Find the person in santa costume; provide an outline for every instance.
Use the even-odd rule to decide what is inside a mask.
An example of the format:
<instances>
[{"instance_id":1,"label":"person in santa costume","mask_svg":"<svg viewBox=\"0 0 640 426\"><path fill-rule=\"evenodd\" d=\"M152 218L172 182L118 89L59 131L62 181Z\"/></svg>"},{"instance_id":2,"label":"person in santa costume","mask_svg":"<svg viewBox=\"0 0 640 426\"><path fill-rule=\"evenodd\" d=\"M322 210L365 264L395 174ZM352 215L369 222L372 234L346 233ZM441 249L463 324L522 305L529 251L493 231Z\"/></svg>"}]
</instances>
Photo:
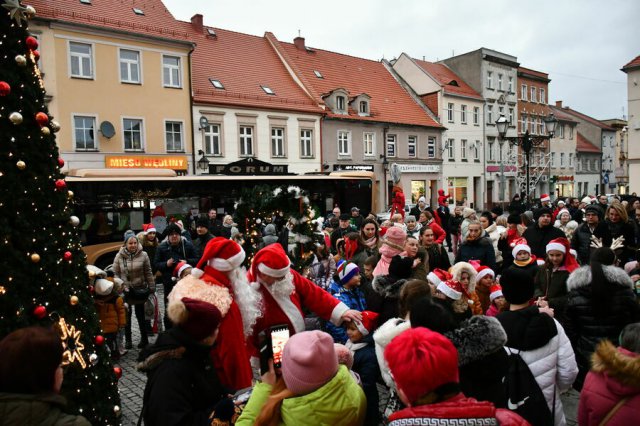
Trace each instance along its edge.
<instances>
[{"instance_id":1,"label":"person in santa costume","mask_svg":"<svg viewBox=\"0 0 640 426\"><path fill-rule=\"evenodd\" d=\"M220 326L220 332L216 344L211 353L212 359L218 373L221 383L231 389L237 390L252 386L252 373L246 343L246 337L250 335L257 318L261 313L259 308L261 295L255 288L250 286L246 276L246 270L240 267L245 258L245 253L241 246L232 240L221 237L216 237L209 241L205 247L202 257L192 274L208 284L227 288L233 299L229 311L223 319Z\"/></svg>"},{"instance_id":2,"label":"person in santa costume","mask_svg":"<svg viewBox=\"0 0 640 426\"><path fill-rule=\"evenodd\" d=\"M291 334L302 332L305 328L303 308L310 310L323 320L330 321L338 326L344 321L361 321L362 317L359 311L349 309L347 305L339 301L294 270L290 268L290 259L279 244L272 244L258 251L253 259L248 277L251 283L257 283L262 299L262 316L257 319L249 344L252 355L258 357L258 337L259 333L275 325L287 324ZM254 363L258 361L255 357Z\"/></svg>"}]
</instances>

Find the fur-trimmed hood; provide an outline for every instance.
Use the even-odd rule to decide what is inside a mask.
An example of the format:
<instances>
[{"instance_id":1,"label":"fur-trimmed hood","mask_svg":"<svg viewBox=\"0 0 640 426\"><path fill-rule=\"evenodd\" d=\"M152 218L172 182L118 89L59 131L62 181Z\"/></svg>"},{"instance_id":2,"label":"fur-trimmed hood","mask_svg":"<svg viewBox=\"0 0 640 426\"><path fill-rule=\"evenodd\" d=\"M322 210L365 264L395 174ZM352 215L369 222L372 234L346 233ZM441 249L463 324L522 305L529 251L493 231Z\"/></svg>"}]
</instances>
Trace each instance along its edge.
<instances>
[{"instance_id":1,"label":"fur-trimmed hood","mask_svg":"<svg viewBox=\"0 0 640 426\"><path fill-rule=\"evenodd\" d=\"M568 291L583 287L589 286L592 280L591 266L587 265L579 268L571 273L567 281L567 287ZM630 277L625 272L623 269L613 266L607 266L603 265L603 272L608 281L627 288L633 289L634 285Z\"/></svg>"},{"instance_id":2,"label":"fur-trimmed hood","mask_svg":"<svg viewBox=\"0 0 640 426\"><path fill-rule=\"evenodd\" d=\"M466 262L458 262L450 268L450 272L454 280L459 281L462 273L464 272L468 272L470 276L470 281L468 291L470 293L475 292L476 278L477 273L475 269L470 263Z\"/></svg>"},{"instance_id":3,"label":"fur-trimmed hood","mask_svg":"<svg viewBox=\"0 0 640 426\"><path fill-rule=\"evenodd\" d=\"M379 275L373 278L372 284L372 288L379 294L384 297L391 298L398 298L402 287L408 280L402 279L397 280L393 277L389 275Z\"/></svg>"},{"instance_id":4,"label":"fur-trimmed hood","mask_svg":"<svg viewBox=\"0 0 640 426\"><path fill-rule=\"evenodd\" d=\"M154 369L162 363L163 361L171 359L182 359L186 351L186 347L176 347L178 348L169 349L156 352L150 355L146 358L141 361L136 365L136 369L142 372L148 372Z\"/></svg>"},{"instance_id":5,"label":"fur-trimmed hood","mask_svg":"<svg viewBox=\"0 0 640 426\"><path fill-rule=\"evenodd\" d=\"M603 340L598 345L592 356L592 371L598 373L603 373L624 385L636 388L640 388L640 355L634 353L621 348L616 348L609 340Z\"/></svg>"},{"instance_id":6,"label":"fur-trimmed hood","mask_svg":"<svg viewBox=\"0 0 640 426\"><path fill-rule=\"evenodd\" d=\"M503 348L507 341L507 335L500 322L496 318L479 315L470 318L462 322L459 328L445 334L446 337L450 339L458 351L459 361L459 366L463 366L483 358Z\"/></svg>"}]
</instances>

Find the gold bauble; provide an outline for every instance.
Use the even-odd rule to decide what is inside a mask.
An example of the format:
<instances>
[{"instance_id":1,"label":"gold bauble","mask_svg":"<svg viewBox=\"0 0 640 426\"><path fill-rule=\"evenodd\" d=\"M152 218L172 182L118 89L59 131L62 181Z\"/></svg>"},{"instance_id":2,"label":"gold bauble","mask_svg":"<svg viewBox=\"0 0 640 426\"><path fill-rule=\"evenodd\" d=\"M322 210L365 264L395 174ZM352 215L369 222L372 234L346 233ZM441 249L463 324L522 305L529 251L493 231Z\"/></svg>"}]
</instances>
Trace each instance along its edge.
<instances>
[{"instance_id":1,"label":"gold bauble","mask_svg":"<svg viewBox=\"0 0 640 426\"><path fill-rule=\"evenodd\" d=\"M36 10L33 6L29 5L27 5L24 12L25 16L29 19L32 19L36 14Z\"/></svg>"},{"instance_id":2,"label":"gold bauble","mask_svg":"<svg viewBox=\"0 0 640 426\"><path fill-rule=\"evenodd\" d=\"M73 191L71 191L69 190L67 194L68 199L73 199L74 195Z\"/></svg>"},{"instance_id":3,"label":"gold bauble","mask_svg":"<svg viewBox=\"0 0 640 426\"><path fill-rule=\"evenodd\" d=\"M55 132L58 132L60 130L60 126L58 122L54 120L52 120L51 122L50 120L50 125L51 129Z\"/></svg>"},{"instance_id":4,"label":"gold bauble","mask_svg":"<svg viewBox=\"0 0 640 426\"><path fill-rule=\"evenodd\" d=\"M39 262L41 258L39 254L35 253L33 253L30 257L32 262L34 263L38 263Z\"/></svg>"},{"instance_id":5,"label":"gold bauble","mask_svg":"<svg viewBox=\"0 0 640 426\"><path fill-rule=\"evenodd\" d=\"M52 130L48 129L50 128L45 126L41 128L41 133L45 136L46 136L50 135L51 131Z\"/></svg>"},{"instance_id":6,"label":"gold bauble","mask_svg":"<svg viewBox=\"0 0 640 426\"><path fill-rule=\"evenodd\" d=\"M73 306L77 305L79 302L79 298L76 296L74 295L70 297L70 304Z\"/></svg>"},{"instance_id":7,"label":"gold bauble","mask_svg":"<svg viewBox=\"0 0 640 426\"><path fill-rule=\"evenodd\" d=\"M18 66L23 67L25 67L27 64L27 60L25 56L23 55L17 55L16 57L15 55L15 60Z\"/></svg>"},{"instance_id":8,"label":"gold bauble","mask_svg":"<svg viewBox=\"0 0 640 426\"><path fill-rule=\"evenodd\" d=\"M21 160L17 162L16 165L19 170L24 170L26 167L26 163L23 161Z\"/></svg>"},{"instance_id":9,"label":"gold bauble","mask_svg":"<svg viewBox=\"0 0 640 426\"><path fill-rule=\"evenodd\" d=\"M91 279L95 278L96 274L95 271L91 270L89 272L88 270L88 275Z\"/></svg>"},{"instance_id":10,"label":"gold bauble","mask_svg":"<svg viewBox=\"0 0 640 426\"><path fill-rule=\"evenodd\" d=\"M23 121L23 115L18 112L12 112L9 116L10 121L15 125L18 125L22 123Z\"/></svg>"}]
</instances>

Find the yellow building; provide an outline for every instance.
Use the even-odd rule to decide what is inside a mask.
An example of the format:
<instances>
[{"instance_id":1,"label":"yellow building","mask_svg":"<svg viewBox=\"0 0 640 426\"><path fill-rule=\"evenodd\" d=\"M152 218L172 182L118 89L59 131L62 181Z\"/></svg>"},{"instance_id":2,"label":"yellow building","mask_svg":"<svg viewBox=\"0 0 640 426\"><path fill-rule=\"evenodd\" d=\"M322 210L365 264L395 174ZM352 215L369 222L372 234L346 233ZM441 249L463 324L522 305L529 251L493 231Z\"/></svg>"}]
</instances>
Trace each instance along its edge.
<instances>
[{"instance_id":1,"label":"yellow building","mask_svg":"<svg viewBox=\"0 0 640 426\"><path fill-rule=\"evenodd\" d=\"M37 15L29 24L30 30L39 41L40 65L45 85L50 113L61 127L57 140L67 173L83 168L172 168L181 173L193 172L190 67L190 61L193 45L172 15L159 0L34 0L29 3L36 8Z\"/></svg>"}]
</instances>

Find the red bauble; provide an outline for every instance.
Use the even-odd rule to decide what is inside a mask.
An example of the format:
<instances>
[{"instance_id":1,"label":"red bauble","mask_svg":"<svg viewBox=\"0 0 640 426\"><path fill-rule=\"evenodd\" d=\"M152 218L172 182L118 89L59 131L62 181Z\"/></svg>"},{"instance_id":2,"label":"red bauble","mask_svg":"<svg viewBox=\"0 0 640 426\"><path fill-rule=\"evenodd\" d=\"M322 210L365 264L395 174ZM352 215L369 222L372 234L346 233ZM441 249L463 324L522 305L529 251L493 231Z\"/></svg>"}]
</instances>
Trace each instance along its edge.
<instances>
[{"instance_id":1,"label":"red bauble","mask_svg":"<svg viewBox=\"0 0 640 426\"><path fill-rule=\"evenodd\" d=\"M61 190L65 190L66 188L66 181L63 179L59 179L55 181L55 183L56 189Z\"/></svg>"},{"instance_id":2,"label":"red bauble","mask_svg":"<svg viewBox=\"0 0 640 426\"><path fill-rule=\"evenodd\" d=\"M36 50L38 47L38 43L37 39L31 36L28 36L25 41L25 43L28 49L31 50Z\"/></svg>"},{"instance_id":3,"label":"red bauble","mask_svg":"<svg viewBox=\"0 0 640 426\"><path fill-rule=\"evenodd\" d=\"M70 261L72 258L73 257L71 252L66 250L63 256L63 257L65 261Z\"/></svg>"},{"instance_id":4,"label":"red bauble","mask_svg":"<svg viewBox=\"0 0 640 426\"><path fill-rule=\"evenodd\" d=\"M113 367L113 371L117 379L120 379L122 375L122 369L123 368L115 366L117 367Z\"/></svg>"},{"instance_id":5,"label":"red bauble","mask_svg":"<svg viewBox=\"0 0 640 426\"><path fill-rule=\"evenodd\" d=\"M101 335L97 335L94 340L96 345L101 346L104 344L105 338Z\"/></svg>"},{"instance_id":6,"label":"red bauble","mask_svg":"<svg viewBox=\"0 0 640 426\"><path fill-rule=\"evenodd\" d=\"M37 319L42 319L46 317L47 313L47 311L45 307L40 305L41 306L38 306L34 309L33 314Z\"/></svg>"},{"instance_id":7,"label":"red bauble","mask_svg":"<svg viewBox=\"0 0 640 426\"><path fill-rule=\"evenodd\" d=\"M88 287L90 294L94 294L95 288L94 290L94 286L89 285L91 286Z\"/></svg>"},{"instance_id":8,"label":"red bauble","mask_svg":"<svg viewBox=\"0 0 640 426\"><path fill-rule=\"evenodd\" d=\"M36 120L41 127L46 126L49 122L49 118L47 114L43 112L38 112L35 117Z\"/></svg>"},{"instance_id":9,"label":"red bauble","mask_svg":"<svg viewBox=\"0 0 640 426\"><path fill-rule=\"evenodd\" d=\"M65 161L61 158L59 158L58 161L59 168L63 168L65 164Z\"/></svg>"},{"instance_id":10,"label":"red bauble","mask_svg":"<svg viewBox=\"0 0 640 426\"><path fill-rule=\"evenodd\" d=\"M38 50L33 50L33 52L32 52L34 56L35 61L38 62L40 58L40 55Z\"/></svg>"},{"instance_id":11,"label":"red bauble","mask_svg":"<svg viewBox=\"0 0 640 426\"><path fill-rule=\"evenodd\" d=\"M11 87L10 86L7 82L3 81L0 81L0 96L7 96L9 95L11 91Z\"/></svg>"}]
</instances>

